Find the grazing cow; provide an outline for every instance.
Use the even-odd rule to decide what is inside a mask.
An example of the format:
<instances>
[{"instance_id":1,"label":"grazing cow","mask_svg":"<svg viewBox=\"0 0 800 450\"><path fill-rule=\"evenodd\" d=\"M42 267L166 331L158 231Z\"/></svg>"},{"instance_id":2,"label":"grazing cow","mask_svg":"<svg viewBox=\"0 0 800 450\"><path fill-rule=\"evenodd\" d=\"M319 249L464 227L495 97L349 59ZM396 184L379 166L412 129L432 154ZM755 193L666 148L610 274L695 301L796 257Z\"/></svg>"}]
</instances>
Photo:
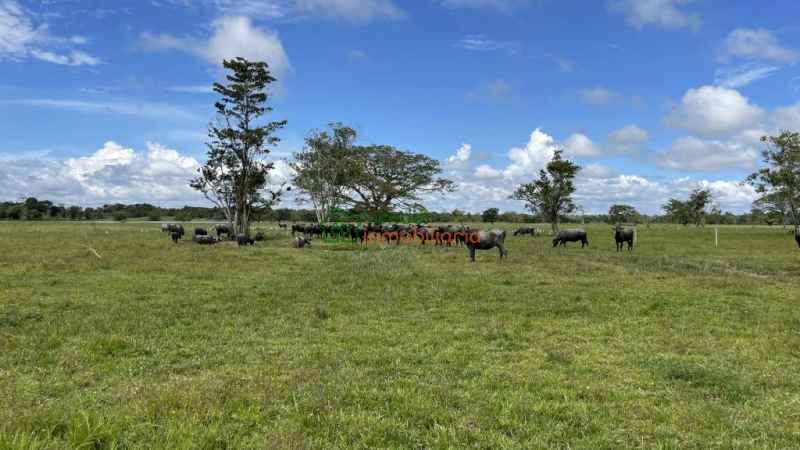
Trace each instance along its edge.
<instances>
[{"instance_id":1,"label":"grazing cow","mask_svg":"<svg viewBox=\"0 0 800 450\"><path fill-rule=\"evenodd\" d=\"M237 245L239 246L254 245L255 243L254 239L253 239L248 236L244 234L238 234L236 237Z\"/></svg>"},{"instance_id":2,"label":"grazing cow","mask_svg":"<svg viewBox=\"0 0 800 450\"><path fill-rule=\"evenodd\" d=\"M234 234L232 226L228 225L216 225L215 229L217 236L217 240L221 240L222 235L226 235L229 238L233 238Z\"/></svg>"},{"instance_id":3,"label":"grazing cow","mask_svg":"<svg viewBox=\"0 0 800 450\"><path fill-rule=\"evenodd\" d=\"M179 240L183 237L183 233L176 231L174 231L170 233L170 237L172 241L176 244L177 244Z\"/></svg>"},{"instance_id":4,"label":"grazing cow","mask_svg":"<svg viewBox=\"0 0 800 450\"><path fill-rule=\"evenodd\" d=\"M279 222L278 224L279 228L286 230L287 228L287 224L285 223L281 223Z\"/></svg>"},{"instance_id":5,"label":"grazing cow","mask_svg":"<svg viewBox=\"0 0 800 450\"><path fill-rule=\"evenodd\" d=\"M496 247L499 249L500 259L507 257L508 253L504 245L504 240L506 236L506 231L497 229L488 231L471 231L467 230L470 234L466 240L466 245L469 250L469 257L471 262L475 262L475 254L476 250L488 250Z\"/></svg>"},{"instance_id":6,"label":"grazing cow","mask_svg":"<svg viewBox=\"0 0 800 450\"><path fill-rule=\"evenodd\" d=\"M627 243L627 247L628 251L632 251L634 243L634 238L635 230L631 229L625 229L618 223L614 229L614 240L615 238L617 252L622 251L624 243Z\"/></svg>"},{"instance_id":7,"label":"grazing cow","mask_svg":"<svg viewBox=\"0 0 800 450\"><path fill-rule=\"evenodd\" d=\"M194 233L195 236L204 236L208 235L208 233L206 229L197 227L199 228L195 228Z\"/></svg>"},{"instance_id":8,"label":"grazing cow","mask_svg":"<svg viewBox=\"0 0 800 450\"><path fill-rule=\"evenodd\" d=\"M527 235L536 236L536 230L533 228L525 226L521 226L516 230L513 233L514 236Z\"/></svg>"},{"instance_id":9,"label":"grazing cow","mask_svg":"<svg viewBox=\"0 0 800 450\"><path fill-rule=\"evenodd\" d=\"M800 246L800 226L796 226L795 229L795 239L798 245L799 248Z\"/></svg>"},{"instance_id":10,"label":"grazing cow","mask_svg":"<svg viewBox=\"0 0 800 450\"><path fill-rule=\"evenodd\" d=\"M217 239L213 236L209 235L197 235L193 237L193 242L194 242L200 245L213 245L217 243Z\"/></svg>"},{"instance_id":11,"label":"grazing cow","mask_svg":"<svg viewBox=\"0 0 800 450\"><path fill-rule=\"evenodd\" d=\"M311 239L303 238L305 237L301 237L297 237L296 236L293 244L294 248L302 249L303 248L307 246L307 247L311 247Z\"/></svg>"},{"instance_id":12,"label":"grazing cow","mask_svg":"<svg viewBox=\"0 0 800 450\"><path fill-rule=\"evenodd\" d=\"M172 233L173 232L179 232L184 235L184 229L182 225L178 224L162 224L162 232Z\"/></svg>"},{"instance_id":13,"label":"grazing cow","mask_svg":"<svg viewBox=\"0 0 800 450\"><path fill-rule=\"evenodd\" d=\"M255 234L254 239L257 243L266 239L265 234L261 231L259 231Z\"/></svg>"},{"instance_id":14,"label":"grazing cow","mask_svg":"<svg viewBox=\"0 0 800 450\"><path fill-rule=\"evenodd\" d=\"M581 229L567 229L565 230L559 231L553 239L553 247L556 247L560 245L566 247L566 242L574 242L581 241L581 248L589 245L587 234L585 230Z\"/></svg>"}]
</instances>

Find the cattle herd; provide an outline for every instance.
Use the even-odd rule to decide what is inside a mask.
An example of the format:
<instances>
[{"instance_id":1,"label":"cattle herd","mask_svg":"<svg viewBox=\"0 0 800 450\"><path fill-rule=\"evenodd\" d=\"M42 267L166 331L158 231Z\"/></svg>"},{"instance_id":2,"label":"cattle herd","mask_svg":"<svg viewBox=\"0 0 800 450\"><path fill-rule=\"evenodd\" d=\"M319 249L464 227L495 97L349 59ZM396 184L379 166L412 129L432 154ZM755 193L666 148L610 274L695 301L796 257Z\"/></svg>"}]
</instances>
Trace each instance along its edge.
<instances>
[{"instance_id":1,"label":"cattle herd","mask_svg":"<svg viewBox=\"0 0 800 450\"><path fill-rule=\"evenodd\" d=\"M469 260L475 262L475 250L489 250L497 247L501 259L509 255L505 245L506 231L498 229L482 230L465 226L446 225L442 226L399 224L379 224L371 223L364 226L344 223L322 224L291 224L279 223L279 229L291 231L293 247L300 249L312 246L312 239L322 239L328 242L350 242L365 245L370 242L431 244L440 247L450 246L465 247L469 250ZM212 227L213 234L201 227L194 228L192 242L201 245L212 245L225 240L234 241L240 246L251 246L265 239L264 233L258 230L253 237L245 234L236 234L231 226L222 224ZM581 242L581 248L589 245L587 232L582 228L561 230L553 235L553 247L566 246L568 242ZM612 229L617 253L625 250L632 251L636 240L636 230L618 224ZM186 233L182 224L163 224L162 229L174 243L178 243ZM522 226L513 231L513 236L542 236L543 230L536 228ZM800 226L796 226L793 232L795 240L800 248Z\"/></svg>"},{"instance_id":2,"label":"cattle herd","mask_svg":"<svg viewBox=\"0 0 800 450\"><path fill-rule=\"evenodd\" d=\"M371 223L364 226L344 223L322 224L291 224L279 223L279 228L287 231L291 230L293 248L301 249L312 246L312 239L322 239L328 242L350 242L365 245L370 242L430 244L439 247L466 247L469 252L469 260L475 262L475 251L497 248L501 259L507 257L508 251L505 245L506 231L498 229L482 230L465 226L446 225L442 226L399 224L381 224ZM192 242L201 245L213 245L226 240L236 242L238 246L251 246L266 238L261 230L254 235L236 234L230 225L221 224L213 227L210 231L201 227L194 228ZM557 232L553 237L553 247L566 246L568 242L580 242L582 248L589 245L587 232L582 229L567 229ZM635 237L635 230L617 225L614 229L614 238L618 251L622 251L625 243L629 251L633 249ZM178 243L186 233L182 224L162 224L162 232L166 233L174 243ZM522 226L513 231L513 236L542 236L543 230L526 226ZM800 227L795 236L800 246Z\"/></svg>"}]
</instances>

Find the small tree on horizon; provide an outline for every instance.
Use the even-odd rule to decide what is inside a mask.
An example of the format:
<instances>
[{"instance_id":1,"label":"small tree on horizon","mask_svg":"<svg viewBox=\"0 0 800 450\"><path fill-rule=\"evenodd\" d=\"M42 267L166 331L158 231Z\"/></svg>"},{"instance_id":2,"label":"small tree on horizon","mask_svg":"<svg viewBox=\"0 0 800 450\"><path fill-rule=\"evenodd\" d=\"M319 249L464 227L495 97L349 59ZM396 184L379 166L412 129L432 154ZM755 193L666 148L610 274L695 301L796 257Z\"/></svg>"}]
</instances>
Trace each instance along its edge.
<instances>
[{"instance_id":1,"label":"small tree on horizon","mask_svg":"<svg viewBox=\"0 0 800 450\"><path fill-rule=\"evenodd\" d=\"M275 165L263 159L280 140L274 134L286 125L286 121L259 123L259 119L273 109L267 105L267 87L276 80L271 74L266 62L253 62L239 57L223 61L223 67L231 72L226 76L227 84L214 83L213 90L222 97L215 104L217 123L209 125L208 160L199 170L199 175L190 182L191 187L203 193L208 200L221 210L237 234L247 234L252 215L259 208L269 208L277 201L282 189L265 193L269 180L269 173Z\"/></svg>"},{"instance_id":2,"label":"small tree on horizon","mask_svg":"<svg viewBox=\"0 0 800 450\"><path fill-rule=\"evenodd\" d=\"M633 206L622 204L615 204L610 207L608 212L609 220L613 223L626 223L635 221L641 216Z\"/></svg>"},{"instance_id":3,"label":"small tree on horizon","mask_svg":"<svg viewBox=\"0 0 800 450\"><path fill-rule=\"evenodd\" d=\"M550 222L554 233L559 232L559 222L561 217L574 211L576 206L572 198L575 189L573 181L580 169L580 166L571 161L562 158L562 150L557 150L545 169L540 170L538 179L519 186L510 198L525 201L525 207L535 215L540 214L544 220Z\"/></svg>"},{"instance_id":4,"label":"small tree on horizon","mask_svg":"<svg viewBox=\"0 0 800 450\"><path fill-rule=\"evenodd\" d=\"M484 210L482 214L482 218L483 222L494 223L496 222L499 214L499 209L494 207Z\"/></svg>"}]
</instances>

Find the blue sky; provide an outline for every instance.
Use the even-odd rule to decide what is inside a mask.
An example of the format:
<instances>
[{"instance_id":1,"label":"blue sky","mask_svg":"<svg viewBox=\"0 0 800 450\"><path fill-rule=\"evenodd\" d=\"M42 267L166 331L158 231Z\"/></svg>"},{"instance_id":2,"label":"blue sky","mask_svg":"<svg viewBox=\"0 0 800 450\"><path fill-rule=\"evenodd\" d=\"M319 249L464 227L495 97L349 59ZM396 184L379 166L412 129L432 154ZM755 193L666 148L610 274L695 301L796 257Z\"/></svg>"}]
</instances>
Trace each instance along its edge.
<instances>
[{"instance_id":1,"label":"blue sky","mask_svg":"<svg viewBox=\"0 0 800 450\"><path fill-rule=\"evenodd\" d=\"M800 129L800 74L795 63L800 59L799 3L791 1L758 2L709 0L417 0L154 0L150 1L0 0L0 146L0 198L13 200L29 194L66 203L147 202L164 205L205 204L185 183L204 157L205 126L212 117L210 84L221 77L220 59L239 55L268 61L280 81L274 93L275 118L289 120L274 158L280 160L275 180L291 178L287 161L309 131L337 120L356 127L363 143L386 143L441 159L446 173L461 186L456 194L425 198L429 208L480 210L493 206L520 211L522 204L506 199L516 184L530 180L558 147L583 166L576 197L587 212L602 212L612 203L629 203L646 212L657 212L666 198L685 196L694 187L709 187L724 210L746 211L755 193L738 183L759 164L759 136L782 129ZM283 205L298 207L292 195Z\"/></svg>"}]
</instances>

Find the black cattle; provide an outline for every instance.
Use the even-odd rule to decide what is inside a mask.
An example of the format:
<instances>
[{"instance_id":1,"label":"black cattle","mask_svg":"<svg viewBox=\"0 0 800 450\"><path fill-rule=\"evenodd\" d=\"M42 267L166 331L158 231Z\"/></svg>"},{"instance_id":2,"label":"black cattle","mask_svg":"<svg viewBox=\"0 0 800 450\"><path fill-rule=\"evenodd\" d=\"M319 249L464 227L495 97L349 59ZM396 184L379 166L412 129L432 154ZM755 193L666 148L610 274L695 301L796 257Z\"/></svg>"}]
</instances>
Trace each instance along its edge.
<instances>
[{"instance_id":1,"label":"black cattle","mask_svg":"<svg viewBox=\"0 0 800 450\"><path fill-rule=\"evenodd\" d=\"M475 262L475 254L476 250L488 250L497 247L500 254L500 259L507 257L508 253L504 245L504 241L506 236L506 232L502 230L478 231L471 231L467 230L470 234L466 240L466 245L469 250L469 257L471 262Z\"/></svg>"},{"instance_id":2,"label":"black cattle","mask_svg":"<svg viewBox=\"0 0 800 450\"><path fill-rule=\"evenodd\" d=\"M574 242L581 241L581 248L589 245L587 234L585 230L581 229L568 229L566 230L559 231L553 239L553 247L556 247L560 245L566 247L566 242Z\"/></svg>"},{"instance_id":3,"label":"black cattle","mask_svg":"<svg viewBox=\"0 0 800 450\"><path fill-rule=\"evenodd\" d=\"M183 236L184 232L184 229L182 225L178 224L162 224L162 232L172 233L173 232L180 232Z\"/></svg>"},{"instance_id":4,"label":"black cattle","mask_svg":"<svg viewBox=\"0 0 800 450\"><path fill-rule=\"evenodd\" d=\"M197 228L194 229L194 235L197 236L204 236L208 235L208 233L206 229L197 227L199 228Z\"/></svg>"},{"instance_id":5,"label":"black cattle","mask_svg":"<svg viewBox=\"0 0 800 450\"><path fill-rule=\"evenodd\" d=\"M278 223L279 228L286 230L287 228L287 224L283 223Z\"/></svg>"},{"instance_id":6,"label":"black cattle","mask_svg":"<svg viewBox=\"0 0 800 450\"><path fill-rule=\"evenodd\" d=\"M261 231L259 231L255 234L254 239L257 243L266 239L265 234Z\"/></svg>"},{"instance_id":7,"label":"black cattle","mask_svg":"<svg viewBox=\"0 0 800 450\"><path fill-rule=\"evenodd\" d=\"M170 233L170 237L172 241L176 244L177 244L179 240L183 237L183 233L176 231L174 231Z\"/></svg>"},{"instance_id":8,"label":"black cattle","mask_svg":"<svg viewBox=\"0 0 800 450\"><path fill-rule=\"evenodd\" d=\"M297 237L296 236L293 244L294 248L303 249L301 248L307 247L311 247L311 239L303 238L305 237L301 237Z\"/></svg>"},{"instance_id":9,"label":"black cattle","mask_svg":"<svg viewBox=\"0 0 800 450\"><path fill-rule=\"evenodd\" d=\"M222 235L226 235L228 238L232 238L234 235L233 227L229 225L218 225L214 228L217 235L217 240L221 240Z\"/></svg>"},{"instance_id":10,"label":"black cattle","mask_svg":"<svg viewBox=\"0 0 800 450\"><path fill-rule=\"evenodd\" d=\"M514 236L527 235L535 236L537 231L533 228L525 226L524 226L517 228L513 233Z\"/></svg>"},{"instance_id":11,"label":"black cattle","mask_svg":"<svg viewBox=\"0 0 800 450\"><path fill-rule=\"evenodd\" d=\"M193 237L193 242L194 242L200 245L213 245L217 243L217 239L213 236L207 235L198 235Z\"/></svg>"},{"instance_id":12,"label":"black cattle","mask_svg":"<svg viewBox=\"0 0 800 450\"><path fill-rule=\"evenodd\" d=\"M633 249L634 241L635 230L631 229L626 229L618 224L614 229L614 240L615 238L617 252L622 251L625 243L627 243L627 248L630 252Z\"/></svg>"},{"instance_id":13,"label":"black cattle","mask_svg":"<svg viewBox=\"0 0 800 450\"><path fill-rule=\"evenodd\" d=\"M255 243L254 239L253 239L248 236L244 234L240 234L236 236L237 245L239 246L254 245Z\"/></svg>"},{"instance_id":14,"label":"black cattle","mask_svg":"<svg viewBox=\"0 0 800 450\"><path fill-rule=\"evenodd\" d=\"M800 246L800 226L796 226L795 229L795 239L798 245L799 248Z\"/></svg>"}]
</instances>

